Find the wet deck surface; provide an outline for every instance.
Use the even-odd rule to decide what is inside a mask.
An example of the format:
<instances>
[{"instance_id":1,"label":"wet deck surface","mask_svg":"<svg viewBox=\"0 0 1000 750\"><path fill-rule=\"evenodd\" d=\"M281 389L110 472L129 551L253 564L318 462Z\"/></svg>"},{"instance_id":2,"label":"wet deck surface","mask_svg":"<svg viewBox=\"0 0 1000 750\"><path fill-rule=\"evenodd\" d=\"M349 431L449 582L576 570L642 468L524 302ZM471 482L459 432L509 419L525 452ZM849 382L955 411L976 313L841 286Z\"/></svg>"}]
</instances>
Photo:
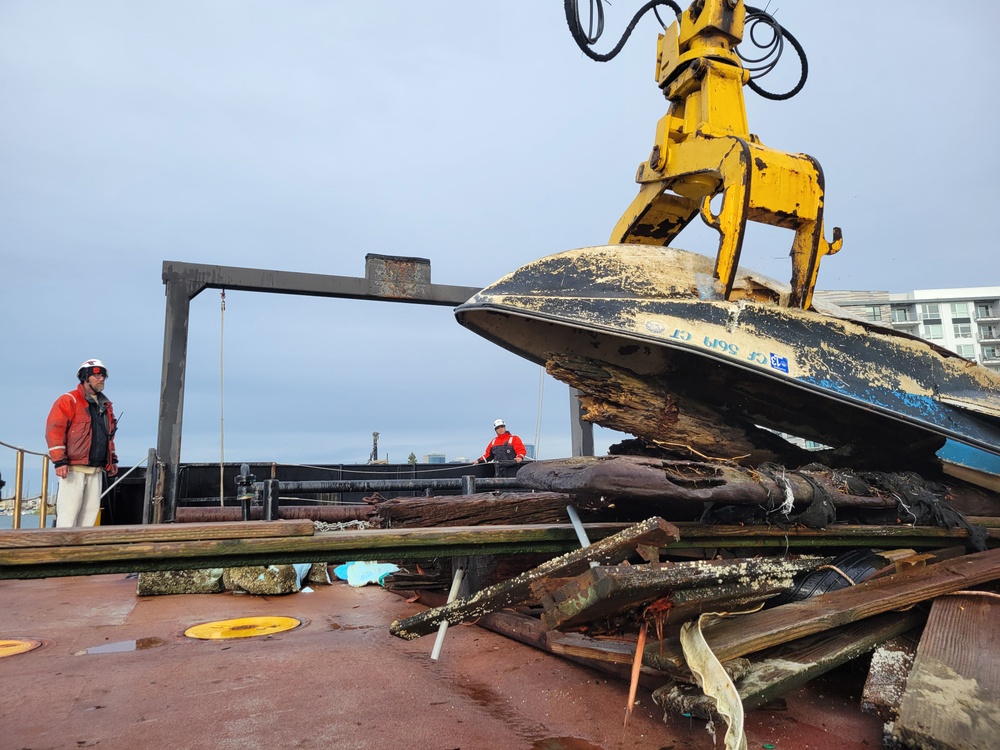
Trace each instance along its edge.
<instances>
[{"instance_id":1,"label":"wet deck surface","mask_svg":"<svg viewBox=\"0 0 1000 750\"><path fill-rule=\"evenodd\" d=\"M407 642L389 635L389 623L425 609L376 586L353 588L342 582L283 597L259 597L231 594L136 597L134 580L120 574L90 577L0 582L0 639L27 638L44 642L38 650L0 658L0 682L3 686L0 750L175 747L190 750L247 750L285 748L357 748L442 750L492 748L541 750L694 749L722 747L723 726L714 743L703 721L671 716L667 723L644 689L624 737L621 729L628 685L469 624L450 629L439 661L429 660L434 636ZM746 724L750 748L859 750L880 747L881 721L859 711L860 670L842 671L787 697L788 709L751 711ZM252 616L289 616L305 621L302 627L272 636L199 642L183 635L185 628L205 622Z\"/></svg>"}]
</instances>

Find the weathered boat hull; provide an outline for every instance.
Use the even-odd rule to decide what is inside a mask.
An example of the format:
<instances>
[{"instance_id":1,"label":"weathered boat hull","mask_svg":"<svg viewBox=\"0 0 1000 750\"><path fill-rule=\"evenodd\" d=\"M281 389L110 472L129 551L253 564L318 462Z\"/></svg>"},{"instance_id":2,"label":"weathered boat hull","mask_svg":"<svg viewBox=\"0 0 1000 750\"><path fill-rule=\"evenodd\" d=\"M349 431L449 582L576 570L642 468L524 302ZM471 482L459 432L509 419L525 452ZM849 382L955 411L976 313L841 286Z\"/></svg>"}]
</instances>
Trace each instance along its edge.
<instances>
[{"instance_id":1,"label":"weathered boat hull","mask_svg":"<svg viewBox=\"0 0 1000 750\"><path fill-rule=\"evenodd\" d=\"M527 359L544 364L554 357L577 357L629 370L641 378L658 379L686 399L752 423L837 447L922 442L935 435L995 454L1000 454L1000 375L919 338L854 318L839 308L818 303L809 311L781 306L788 293L787 285L740 269L736 284L738 300L713 299L711 259L676 249L623 244L568 251L527 264L483 290L455 310L459 323Z\"/></svg>"}]
</instances>

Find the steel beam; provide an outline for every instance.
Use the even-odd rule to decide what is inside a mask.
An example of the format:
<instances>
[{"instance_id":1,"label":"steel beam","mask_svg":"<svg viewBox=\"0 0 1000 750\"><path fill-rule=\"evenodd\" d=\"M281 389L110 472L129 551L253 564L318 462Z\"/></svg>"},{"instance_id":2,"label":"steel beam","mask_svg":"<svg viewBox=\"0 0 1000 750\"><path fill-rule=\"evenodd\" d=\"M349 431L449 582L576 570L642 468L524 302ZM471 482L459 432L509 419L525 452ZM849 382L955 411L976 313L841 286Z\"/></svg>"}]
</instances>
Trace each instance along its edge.
<instances>
[{"instance_id":1,"label":"steel beam","mask_svg":"<svg viewBox=\"0 0 1000 750\"><path fill-rule=\"evenodd\" d=\"M166 290L166 305L160 403L156 453L163 466L161 481L162 504L148 506L144 523L173 522L177 504L177 478L180 464L183 406L190 303L197 294L208 288L448 306L454 307L470 299L481 288L431 284L430 279L430 261L425 259L367 254L366 259L366 274L364 278L164 261L162 275Z\"/></svg>"}]
</instances>

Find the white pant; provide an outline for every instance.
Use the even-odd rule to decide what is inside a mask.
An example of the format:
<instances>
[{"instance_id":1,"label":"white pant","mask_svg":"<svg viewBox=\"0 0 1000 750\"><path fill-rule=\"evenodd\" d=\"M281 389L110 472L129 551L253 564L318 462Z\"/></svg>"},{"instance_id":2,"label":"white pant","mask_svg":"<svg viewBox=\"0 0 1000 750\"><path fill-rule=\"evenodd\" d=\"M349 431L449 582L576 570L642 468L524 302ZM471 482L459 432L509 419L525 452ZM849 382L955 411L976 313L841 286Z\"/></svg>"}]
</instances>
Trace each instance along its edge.
<instances>
[{"instance_id":1,"label":"white pant","mask_svg":"<svg viewBox=\"0 0 1000 750\"><path fill-rule=\"evenodd\" d=\"M59 480L56 509L56 527L94 526L100 508L103 474L101 470L87 471L71 467L66 477Z\"/></svg>"}]
</instances>

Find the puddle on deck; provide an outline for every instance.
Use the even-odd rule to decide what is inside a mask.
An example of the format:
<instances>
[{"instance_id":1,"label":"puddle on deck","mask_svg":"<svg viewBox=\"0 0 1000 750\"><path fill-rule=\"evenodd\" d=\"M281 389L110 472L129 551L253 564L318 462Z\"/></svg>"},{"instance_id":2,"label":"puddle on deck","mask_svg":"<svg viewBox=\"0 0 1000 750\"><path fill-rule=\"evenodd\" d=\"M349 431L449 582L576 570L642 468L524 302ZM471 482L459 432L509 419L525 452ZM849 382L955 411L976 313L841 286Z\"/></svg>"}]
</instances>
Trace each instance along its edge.
<instances>
[{"instance_id":1,"label":"puddle on deck","mask_svg":"<svg viewBox=\"0 0 1000 750\"><path fill-rule=\"evenodd\" d=\"M85 655L127 652L145 650L157 647L164 644L164 640L156 637L150 637L131 640L109 643L91 647L77 652L73 655Z\"/></svg>"}]
</instances>

